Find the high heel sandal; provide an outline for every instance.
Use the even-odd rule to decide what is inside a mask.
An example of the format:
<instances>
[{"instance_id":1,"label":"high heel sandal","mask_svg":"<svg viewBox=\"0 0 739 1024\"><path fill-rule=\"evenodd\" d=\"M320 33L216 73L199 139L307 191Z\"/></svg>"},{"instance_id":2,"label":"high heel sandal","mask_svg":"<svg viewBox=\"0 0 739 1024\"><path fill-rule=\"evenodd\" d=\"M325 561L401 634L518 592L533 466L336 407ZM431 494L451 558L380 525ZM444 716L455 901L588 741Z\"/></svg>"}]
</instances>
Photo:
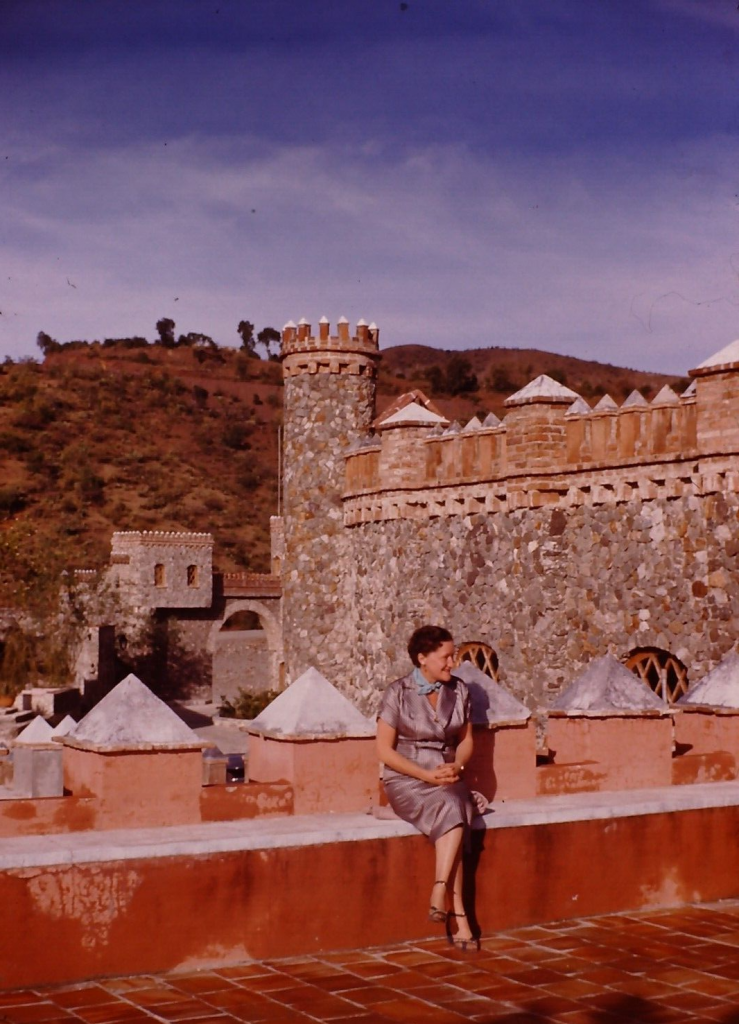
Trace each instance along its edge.
<instances>
[{"instance_id":1,"label":"high heel sandal","mask_svg":"<svg viewBox=\"0 0 739 1024\"><path fill-rule=\"evenodd\" d=\"M428 914L430 920L439 923L446 923L448 918L448 911L431 904ZM433 884L432 888L440 884L444 886L446 895L447 880L436 880Z\"/></svg>"},{"instance_id":2,"label":"high heel sandal","mask_svg":"<svg viewBox=\"0 0 739 1024\"><path fill-rule=\"evenodd\" d=\"M453 917L458 918L467 918L466 913L458 914L452 911L448 913L447 926L447 940L453 947L463 953L479 952L480 948L480 939L472 937L464 939L453 936L449 928L449 918Z\"/></svg>"}]
</instances>

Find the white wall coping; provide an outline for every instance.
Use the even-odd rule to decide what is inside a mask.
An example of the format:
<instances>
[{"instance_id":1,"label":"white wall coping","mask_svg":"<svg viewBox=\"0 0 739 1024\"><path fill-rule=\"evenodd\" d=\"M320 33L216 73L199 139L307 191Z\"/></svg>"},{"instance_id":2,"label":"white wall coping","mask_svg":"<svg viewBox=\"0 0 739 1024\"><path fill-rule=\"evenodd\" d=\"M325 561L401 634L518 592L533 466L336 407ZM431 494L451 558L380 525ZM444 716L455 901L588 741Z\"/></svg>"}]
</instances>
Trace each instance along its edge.
<instances>
[{"instance_id":1,"label":"white wall coping","mask_svg":"<svg viewBox=\"0 0 739 1024\"><path fill-rule=\"evenodd\" d=\"M381 820L367 813L290 816L156 828L81 832L7 838L0 841L0 871L86 863L105 863L129 860L203 856L222 853L322 845L419 835L411 825L397 819ZM739 806L739 781L601 793L583 793L494 803L484 817L476 820L476 827L490 829L558 824L579 821L592 821L723 807Z\"/></svg>"}]
</instances>

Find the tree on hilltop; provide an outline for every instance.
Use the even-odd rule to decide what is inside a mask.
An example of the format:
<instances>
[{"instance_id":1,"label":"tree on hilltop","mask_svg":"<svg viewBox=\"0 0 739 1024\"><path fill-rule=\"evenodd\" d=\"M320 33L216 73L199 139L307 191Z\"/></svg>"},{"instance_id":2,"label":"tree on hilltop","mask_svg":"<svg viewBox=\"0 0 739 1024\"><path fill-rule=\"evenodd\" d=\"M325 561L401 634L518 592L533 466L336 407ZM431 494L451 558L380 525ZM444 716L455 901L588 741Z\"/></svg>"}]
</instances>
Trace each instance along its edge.
<instances>
[{"instance_id":1,"label":"tree on hilltop","mask_svg":"<svg viewBox=\"0 0 739 1024\"><path fill-rule=\"evenodd\" d=\"M238 323L237 332L242 339L241 349L250 355L259 357L255 350L256 341L254 335L254 326L249 320L243 320Z\"/></svg>"},{"instance_id":2,"label":"tree on hilltop","mask_svg":"<svg viewBox=\"0 0 739 1024\"><path fill-rule=\"evenodd\" d=\"M258 333L257 338L258 342L264 346L265 352L268 359L276 359L279 355L279 348L281 340L281 333L272 327L265 327ZM271 345L275 345L275 351L271 352Z\"/></svg>"},{"instance_id":3,"label":"tree on hilltop","mask_svg":"<svg viewBox=\"0 0 739 1024\"><path fill-rule=\"evenodd\" d=\"M169 318L162 318L156 322L156 329L159 336L159 340L163 347L170 348L175 347L175 322Z\"/></svg>"},{"instance_id":4,"label":"tree on hilltop","mask_svg":"<svg viewBox=\"0 0 739 1024\"><path fill-rule=\"evenodd\" d=\"M37 345L45 358L50 352L59 351L62 347L60 343L53 339L50 335L43 331L39 331L37 338Z\"/></svg>"}]
</instances>

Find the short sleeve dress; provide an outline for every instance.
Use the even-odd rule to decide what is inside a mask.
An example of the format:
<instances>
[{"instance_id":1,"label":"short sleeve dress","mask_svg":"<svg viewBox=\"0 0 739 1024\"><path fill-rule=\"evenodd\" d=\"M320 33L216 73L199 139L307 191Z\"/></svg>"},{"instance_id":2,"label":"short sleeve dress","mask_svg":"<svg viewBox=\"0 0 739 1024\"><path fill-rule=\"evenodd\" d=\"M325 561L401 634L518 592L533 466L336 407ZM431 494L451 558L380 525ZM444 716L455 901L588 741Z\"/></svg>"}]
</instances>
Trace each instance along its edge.
<instances>
[{"instance_id":1,"label":"short sleeve dress","mask_svg":"<svg viewBox=\"0 0 739 1024\"><path fill-rule=\"evenodd\" d=\"M470 702L467 688L463 680L453 677L450 683L442 684L435 711L425 696L420 694L411 674L388 684L377 716L397 731L396 749L401 754L425 768L433 768L442 762L453 762L460 731L470 719ZM383 783L390 805L396 814L416 827L434 842L451 829L460 825L470 826L473 815L473 804L469 789L463 781L443 786L437 786L395 771L384 766Z\"/></svg>"}]
</instances>

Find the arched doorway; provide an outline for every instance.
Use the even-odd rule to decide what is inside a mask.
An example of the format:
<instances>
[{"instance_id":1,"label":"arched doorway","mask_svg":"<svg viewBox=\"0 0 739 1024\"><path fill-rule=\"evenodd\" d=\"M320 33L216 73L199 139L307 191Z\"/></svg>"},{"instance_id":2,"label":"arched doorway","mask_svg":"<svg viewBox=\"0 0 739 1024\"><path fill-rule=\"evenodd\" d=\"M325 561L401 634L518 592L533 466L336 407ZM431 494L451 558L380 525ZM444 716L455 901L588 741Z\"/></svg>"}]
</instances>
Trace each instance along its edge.
<instances>
[{"instance_id":1,"label":"arched doorway","mask_svg":"<svg viewBox=\"0 0 739 1024\"><path fill-rule=\"evenodd\" d=\"M633 649L624 659L625 666L642 680L647 686L668 703L675 703L688 689L688 670L679 658L667 651L651 647Z\"/></svg>"},{"instance_id":2,"label":"arched doorway","mask_svg":"<svg viewBox=\"0 0 739 1024\"><path fill-rule=\"evenodd\" d=\"M490 645L480 641L466 641L459 645L456 652L455 664L459 665L464 661L469 661L484 673L494 680L498 681L498 655Z\"/></svg>"},{"instance_id":3,"label":"arched doorway","mask_svg":"<svg viewBox=\"0 0 739 1024\"><path fill-rule=\"evenodd\" d=\"M213 625L208 644L213 656L213 701L218 702L224 699L233 700L241 689L254 694L281 688L282 645L279 621L274 614L263 602L247 599L228 602L222 620Z\"/></svg>"}]
</instances>

